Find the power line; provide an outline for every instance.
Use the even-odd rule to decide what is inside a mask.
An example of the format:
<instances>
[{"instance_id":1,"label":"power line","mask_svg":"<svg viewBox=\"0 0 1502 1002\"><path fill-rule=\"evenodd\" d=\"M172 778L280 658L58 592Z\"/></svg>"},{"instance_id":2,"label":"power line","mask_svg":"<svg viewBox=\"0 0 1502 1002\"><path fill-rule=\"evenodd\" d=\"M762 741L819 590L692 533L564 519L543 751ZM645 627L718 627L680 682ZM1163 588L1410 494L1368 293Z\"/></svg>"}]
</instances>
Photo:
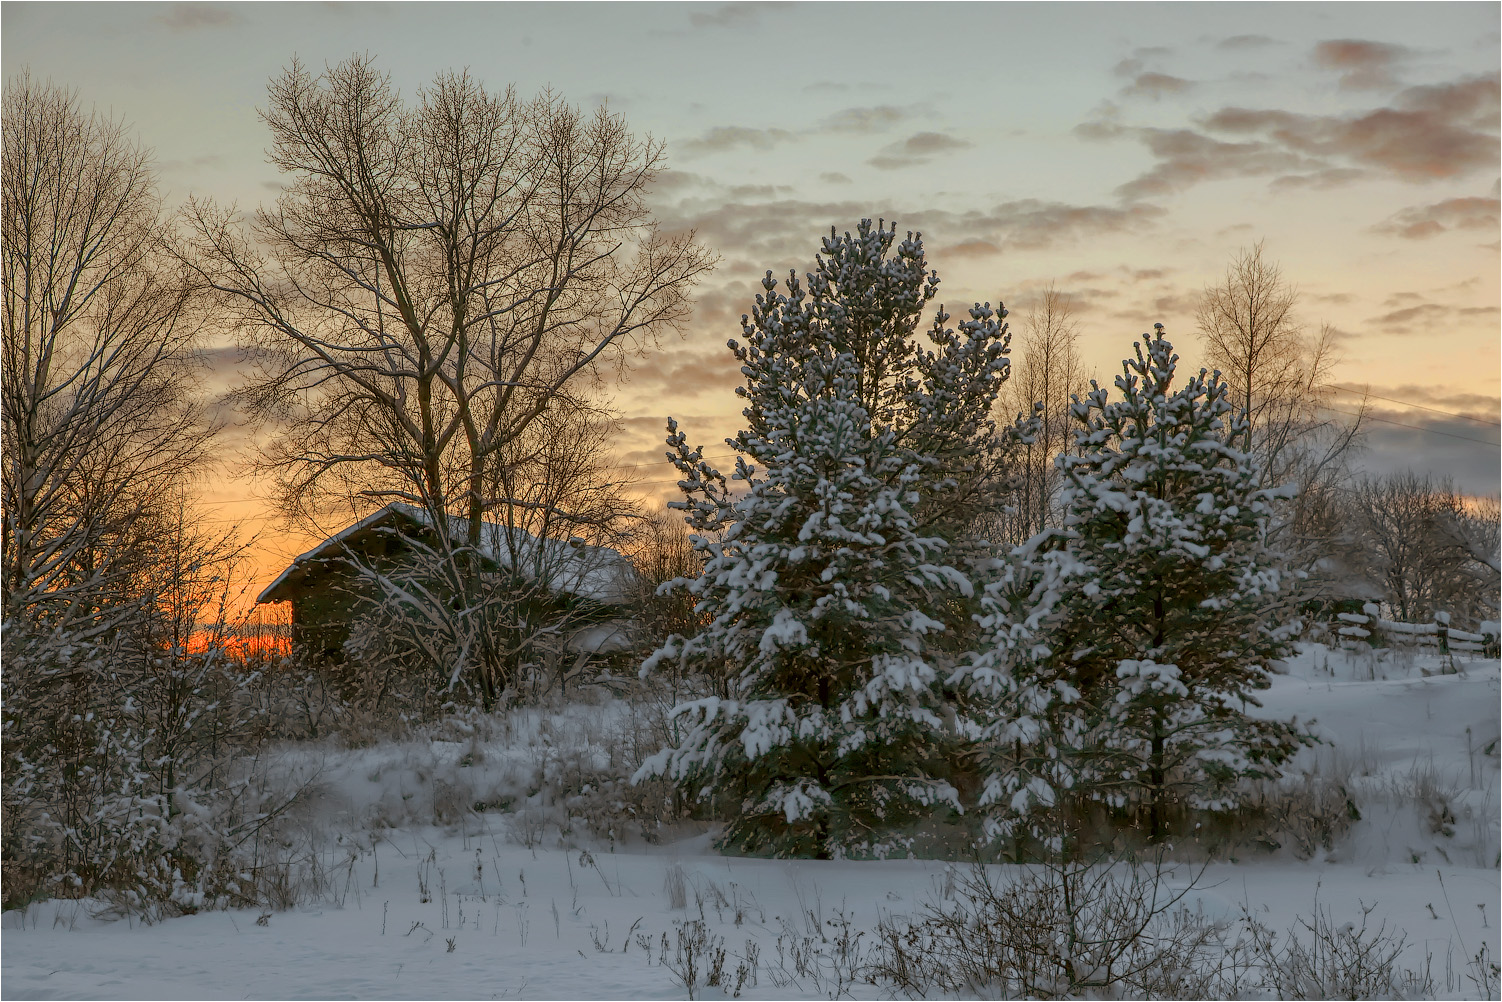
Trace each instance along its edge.
<instances>
[{"instance_id":1,"label":"power line","mask_svg":"<svg viewBox=\"0 0 1502 1002\"><path fill-rule=\"evenodd\" d=\"M1449 411L1418 404L1413 402L1394 398L1388 398L1367 392L1332 384L1329 385L1331 389L1367 396L1376 399L1399 404L1474 422L1487 427L1497 427L1497 423L1468 415Z\"/></svg>"},{"instance_id":2,"label":"power line","mask_svg":"<svg viewBox=\"0 0 1502 1002\"><path fill-rule=\"evenodd\" d=\"M1362 413L1346 411L1336 408L1325 406L1325 410L1350 416L1358 417L1425 433L1442 436L1498 448L1502 443L1468 437L1431 428L1403 423Z\"/></svg>"}]
</instances>

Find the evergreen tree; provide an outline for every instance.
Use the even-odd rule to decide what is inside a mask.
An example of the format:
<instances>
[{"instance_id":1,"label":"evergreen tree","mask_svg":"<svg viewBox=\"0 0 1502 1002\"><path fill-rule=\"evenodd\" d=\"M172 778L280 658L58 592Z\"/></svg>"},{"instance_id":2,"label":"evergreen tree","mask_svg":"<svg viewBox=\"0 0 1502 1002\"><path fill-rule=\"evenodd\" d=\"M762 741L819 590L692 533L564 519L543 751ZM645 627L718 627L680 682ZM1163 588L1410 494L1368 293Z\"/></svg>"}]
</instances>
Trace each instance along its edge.
<instances>
[{"instance_id":1,"label":"evergreen tree","mask_svg":"<svg viewBox=\"0 0 1502 1002\"><path fill-rule=\"evenodd\" d=\"M739 497L669 421L671 456L683 474L684 508L705 566L702 576L684 584L710 625L692 639L670 638L642 669L676 658L682 669L720 676L720 694L676 707L682 740L651 758L637 775L668 776L699 796L725 795L737 810L723 842L744 850L824 857L891 850L900 840L893 833L939 804L960 808L951 774L958 725L944 685L971 636L977 581L990 549L969 530L1003 490L1006 443L988 417L1008 369L1005 309L977 305L954 331L941 307L930 330L931 350L914 336L938 283L914 234L894 246L896 232L863 220L855 236L828 237L805 289L793 273L781 294L769 271L750 318L743 318L745 343L729 342L742 367L748 427L729 442L739 453L733 478L750 489Z\"/></svg>"},{"instance_id":2,"label":"evergreen tree","mask_svg":"<svg viewBox=\"0 0 1502 1002\"><path fill-rule=\"evenodd\" d=\"M1159 324L1115 381L1121 399L1113 402L1099 385L1073 404L1076 449L1056 460L1066 481L1064 527L1041 534L1017 551L1014 570L991 585L983 599L989 649L962 672L970 692L989 702L993 713L982 734L990 759L982 801L998 808L1003 822L1078 794L1118 807L1145 808L1148 835L1160 840L1173 805L1220 810L1232 806L1239 780L1273 776L1299 746L1312 740L1296 723L1255 719L1247 715L1275 660L1288 655L1299 624L1291 616L1293 580L1265 540L1283 489L1259 487L1258 469L1243 450L1246 416L1234 414L1225 381L1204 371L1174 388L1177 359Z\"/></svg>"}]
</instances>

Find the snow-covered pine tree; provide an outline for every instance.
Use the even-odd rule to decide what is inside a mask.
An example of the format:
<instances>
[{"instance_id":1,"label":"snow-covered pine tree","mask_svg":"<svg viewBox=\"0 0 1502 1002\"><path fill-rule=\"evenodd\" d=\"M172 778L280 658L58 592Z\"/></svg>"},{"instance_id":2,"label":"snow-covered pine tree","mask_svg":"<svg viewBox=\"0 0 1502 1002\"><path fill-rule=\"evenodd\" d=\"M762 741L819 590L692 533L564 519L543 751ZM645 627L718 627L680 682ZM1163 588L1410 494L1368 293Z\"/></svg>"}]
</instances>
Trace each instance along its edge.
<instances>
[{"instance_id":1,"label":"snow-covered pine tree","mask_svg":"<svg viewBox=\"0 0 1502 1002\"><path fill-rule=\"evenodd\" d=\"M1164 837L1171 806L1228 809L1241 779L1273 776L1298 747L1313 740L1294 722L1254 719L1245 712L1268 682L1271 662L1288 654L1298 625L1292 614L1293 578L1265 540L1284 488L1259 488L1256 467L1234 443L1244 439L1245 417L1235 414L1221 376L1203 371L1174 388L1177 359L1159 324L1116 379L1119 401L1098 385L1074 403L1075 449L1056 460L1066 480L1064 528L1043 533L1018 550L1011 576L992 584L983 599L989 648L961 673L971 693L990 699L995 714L984 735L991 759L982 801L994 808L1004 830L1029 811L1079 796L1144 811L1149 838Z\"/></svg>"},{"instance_id":2,"label":"snow-covered pine tree","mask_svg":"<svg viewBox=\"0 0 1502 1002\"><path fill-rule=\"evenodd\" d=\"M936 293L937 275L927 270L919 236L894 244L896 232L863 219L856 234L826 238L806 290L793 272L782 294L769 271L750 318L743 318L744 343L729 342L744 373L747 428L728 442L739 452L733 477L750 488L738 497L670 420L670 456L683 474L684 509L705 564L702 576L683 583L711 625L689 640L673 637L643 666L643 675L665 661L721 679L721 695L685 703L674 710L682 740L647 760L637 777L666 776L700 797L726 797L735 810L722 843L747 851L822 857L893 850L902 827L940 804L960 807L950 776L957 728L943 685L971 635L978 574L990 550L969 529L998 499L1009 435L998 435L989 414L1008 369L1005 309L977 305L955 331L939 309L925 350L915 336L924 309Z\"/></svg>"}]
</instances>

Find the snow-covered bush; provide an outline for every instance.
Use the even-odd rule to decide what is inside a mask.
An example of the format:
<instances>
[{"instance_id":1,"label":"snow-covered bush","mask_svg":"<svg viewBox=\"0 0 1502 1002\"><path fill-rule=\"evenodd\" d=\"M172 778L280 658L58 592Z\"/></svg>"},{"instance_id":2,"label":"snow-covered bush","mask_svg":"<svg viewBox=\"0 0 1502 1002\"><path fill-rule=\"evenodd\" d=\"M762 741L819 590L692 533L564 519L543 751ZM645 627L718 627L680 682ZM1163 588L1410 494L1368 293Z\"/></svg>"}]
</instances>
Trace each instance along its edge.
<instances>
[{"instance_id":1,"label":"snow-covered bush","mask_svg":"<svg viewBox=\"0 0 1502 1002\"><path fill-rule=\"evenodd\" d=\"M230 535L203 534L182 519L160 520L135 574L118 596L130 613L107 635L90 639L35 617L14 619L6 626L3 711L5 900L8 905L40 896L112 896L118 906L149 918L222 902L259 900L257 872L265 872L260 836L296 791L267 785L259 755L273 729L265 696L287 678L247 646L226 613L241 547Z\"/></svg>"},{"instance_id":2,"label":"snow-covered bush","mask_svg":"<svg viewBox=\"0 0 1502 1002\"><path fill-rule=\"evenodd\" d=\"M728 442L740 453L733 478L749 489L739 495L670 422L668 441L688 500L680 501L705 564L702 575L684 585L709 625L691 638L673 637L642 667L645 674L667 665L717 678L719 693L678 707L679 739L645 764L638 777L668 777L696 796L723 795L731 819L723 842L744 850L822 856L892 848L891 833L940 805L960 808L953 776L960 731L943 683L973 639L971 615L990 549L973 532L976 522L999 503L1009 435L999 435L988 416L1008 369L1005 310L976 305L955 331L939 310L925 350L915 338L922 312L937 292L937 275L926 268L921 241L864 220L855 235L827 237L806 289L792 273L782 294L769 271L740 343L730 342L745 378L747 429Z\"/></svg>"},{"instance_id":3,"label":"snow-covered bush","mask_svg":"<svg viewBox=\"0 0 1502 1002\"><path fill-rule=\"evenodd\" d=\"M301 793L296 783L273 782L257 752L255 705L243 695L255 674L221 662L222 647L194 651L135 647L122 638L115 644L59 644L56 639L8 631L4 695L4 831L5 903L8 908L40 897L91 897L107 900L113 910L151 919L217 906L267 903L267 880L286 886L299 866L281 851L292 845L277 835L277 818Z\"/></svg>"},{"instance_id":4,"label":"snow-covered bush","mask_svg":"<svg viewBox=\"0 0 1502 1002\"><path fill-rule=\"evenodd\" d=\"M1234 445L1244 433L1244 418L1234 414L1224 381L1203 371L1175 387L1177 359L1159 324L1116 379L1119 401L1097 385L1071 408L1078 425L1073 449L1057 459L1066 481L1064 527L1042 534L1017 550L1015 566L984 595L990 646L959 678L993 710L982 736L989 771L981 802L993 810L1002 830L1032 809L1064 808L1078 822L1082 799L1129 811L1153 841L1168 833L1169 812L1180 808L1225 809L1234 805L1241 780L1272 777L1299 746L1313 740L1294 723L1254 719L1245 712L1267 683L1273 661L1289 655L1298 624L1291 614L1294 579L1265 542L1283 490L1261 487L1251 458ZM1055 815L1048 834L1056 839L1071 822Z\"/></svg>"}]
</instances>

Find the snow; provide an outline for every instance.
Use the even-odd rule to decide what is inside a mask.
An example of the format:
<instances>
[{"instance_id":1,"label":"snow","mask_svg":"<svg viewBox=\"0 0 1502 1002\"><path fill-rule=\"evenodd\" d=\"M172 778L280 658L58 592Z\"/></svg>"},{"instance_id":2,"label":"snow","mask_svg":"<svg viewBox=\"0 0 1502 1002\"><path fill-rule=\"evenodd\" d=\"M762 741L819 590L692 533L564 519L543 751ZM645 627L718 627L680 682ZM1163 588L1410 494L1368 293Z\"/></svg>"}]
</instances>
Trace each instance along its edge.
<instances>
[{"instance_id":1,"label":"snow","mask_svg":"<svg viewBox=\"0 0 1502 1002\"><path fill-rule=\"evenodd\" d=\"M463 767L465 743L453 740L428 749L389 745L325 755L323 812L311 820L329 827L331 888L321 903L268 914L250 910L204 913L151 924L93 917L97 902L44 902L4 914L0 964L6 998L574 998L686 998L687 990L659 960L663 933L674 943L679 924L702 919L711 936L723 936L731 971L750 940L761 948L759 982L741 989L745 998L823 998L828 986L772 980L778 937L805 930L808 911L822 924L843 915L868 932L882 915L906 915L941 893L951 863L924 860L830 861L730 858L712 852L707 834L682 835L660 846L617 844L614 849L550 830L540 843L518 814L490 810L441 829L395 813L410 795ZM1372 659L1310 645L1259 695L1259 717L1313 719L1327 744L1301 751L1287 771L1345 775L1363 816L1333 849L1304 862L1285 851L1208 865L1187 902L1210 918L1236 918L1244 907L1280 933L1317 908L1328 909L1337 927L1374 905L1370 921L1407 933L1406 964L1461 969L1483 944L1498 953L1498 661L1457 660L1454 675L1438 655ZM595 734L609 727L619 705L570 705L547 727L541 710L504 733L507 746L484 749L487 768L534 759L541 735ZM1424 818L1422 786L1447 798L1454 817L1452 836L1429 831ZM854 998L884 997L881 986L855 984ZM674 909L671 888L680 875L687 907ZM1183 888L1193 873L1185 866L1166 883ZM729 991L699 986L696 998L729 997ZM650 962L636 935L654 944Z\"/></svg>"}]
</instances>

